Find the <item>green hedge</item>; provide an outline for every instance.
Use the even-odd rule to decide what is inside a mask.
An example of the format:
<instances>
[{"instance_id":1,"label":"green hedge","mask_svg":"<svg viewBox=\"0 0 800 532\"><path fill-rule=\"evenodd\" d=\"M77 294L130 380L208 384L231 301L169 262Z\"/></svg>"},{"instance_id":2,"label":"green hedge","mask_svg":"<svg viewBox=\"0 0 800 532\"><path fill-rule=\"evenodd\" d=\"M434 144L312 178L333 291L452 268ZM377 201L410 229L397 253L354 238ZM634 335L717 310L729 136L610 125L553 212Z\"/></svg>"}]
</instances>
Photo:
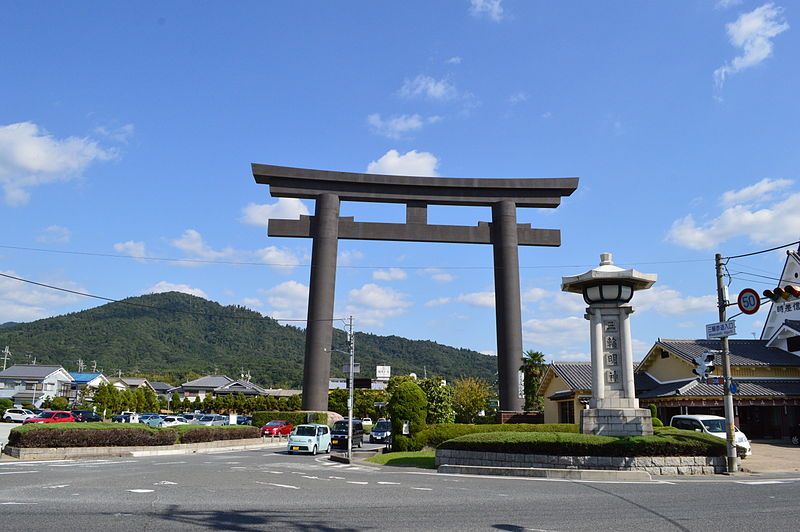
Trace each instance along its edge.
<instances>
[{"instance_id":1,"label":"green hedge","mask_svg":"<svg viewBox=\"0 0 800 532\"><path fill-rule=\"evenodd\" d=\"M144 424L114 423L61 423L50 425L26 425L14 429L9 433L9 447L28 448L89 447L154 446L171 445L181 443L195 443L260 437L260 431L257 427L235 426L226 426L212 427L193 425L185 425L161 429L151 428Z\"/></svg>"},{"instance_id":2,"label":"green hedge","mask_svg":"<svg viewBox=\"0 0 800 532\"><path fill-rule=\"evenodd\" d=\"M665 427L657 430L653 436L637 436L627 437L597 436L573 433L523 432L482 433L465 435L442 443L439 448L471 451L572 456L710 456L714 457L725 456L726 450L725 441L713 436Z\"/></svg>"},{"instance_id":3,"label":"green hedge","mask_svg":"<svg viewBox=\"0 0 800 532\"><path fill-rule=\"evenodd\" d=\"M328 417L326 412L287 411L256 411L252 413L253 420L251 424L255 427L259 428L265 425L270 421L275 420L284 420L288 421L294 425L309 423L314 423L327 424Z\"/></svg>"},{"instance_id":4,"label":"green hedge","mask_svg":"<svg viewBox=\"0 0 800 532\"><path fill-rule=\"evenodd\" d=\"M418 434L416 438L423 446L436 447L448 440L469 434L495 432L551 432L578 433L578 426L574 424L440 424L438 425L431 425L425 430Z\"/></svg>"}]
</instances>

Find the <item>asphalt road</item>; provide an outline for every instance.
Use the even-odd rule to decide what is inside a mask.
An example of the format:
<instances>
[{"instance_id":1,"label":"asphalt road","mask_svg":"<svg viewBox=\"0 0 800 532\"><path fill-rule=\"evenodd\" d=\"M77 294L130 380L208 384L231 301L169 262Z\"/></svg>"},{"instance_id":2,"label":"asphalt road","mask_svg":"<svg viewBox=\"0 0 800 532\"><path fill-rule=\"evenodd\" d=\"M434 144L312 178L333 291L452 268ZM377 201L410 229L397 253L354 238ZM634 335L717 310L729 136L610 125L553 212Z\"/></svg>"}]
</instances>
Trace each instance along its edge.
<instances>
[{"instance_id":1,"label":"asphalt road","mask_svg":"<svg viewBox=\"0 0 800 532\"><path fill-rule=\"evenodd\" d=\"M800 495L800 477L785 475L672 479L642 483L583 482L444 475L427 470L333 463L324 457L260 451L106 460L35 462L0 462L0 527L4 530L263 530L272 529L307 530L609 530L796 530Z\"/></svg>"}]
</instances>

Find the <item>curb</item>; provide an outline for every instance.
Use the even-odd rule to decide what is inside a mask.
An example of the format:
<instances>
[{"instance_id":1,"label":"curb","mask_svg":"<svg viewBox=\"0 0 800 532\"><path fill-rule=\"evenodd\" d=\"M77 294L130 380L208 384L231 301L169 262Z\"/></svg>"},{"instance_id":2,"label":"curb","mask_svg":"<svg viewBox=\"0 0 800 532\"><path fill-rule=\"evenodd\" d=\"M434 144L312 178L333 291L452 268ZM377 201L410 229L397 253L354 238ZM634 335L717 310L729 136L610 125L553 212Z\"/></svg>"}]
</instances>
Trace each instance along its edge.
<instances>
[{"instance_id":1,"label":"curb","mask_svg":"<svg viewBox=\"0 0 800 532\"><path fill-rule=\"evenodd\" d=\"M618 481L651 481L652 477L646 471L621 471L599 470L563 469L529 468L519 467L466 466L462 465L451 465L443 464L438 467L438 473L462 474L545 478L569 480Z\"/></svg>"}]
</instances>

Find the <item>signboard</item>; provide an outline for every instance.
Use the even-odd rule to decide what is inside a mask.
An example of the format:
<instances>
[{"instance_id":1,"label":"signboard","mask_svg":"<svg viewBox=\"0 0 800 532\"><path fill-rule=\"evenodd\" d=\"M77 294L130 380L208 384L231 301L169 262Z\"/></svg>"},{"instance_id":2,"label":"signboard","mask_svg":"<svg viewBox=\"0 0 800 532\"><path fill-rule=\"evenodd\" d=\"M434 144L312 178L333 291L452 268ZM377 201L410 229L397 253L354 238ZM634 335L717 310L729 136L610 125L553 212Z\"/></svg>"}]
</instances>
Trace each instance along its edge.
<instances>
[{"instance_id":1,"label":"signboard","mask_svg":"<svg viewBox=\"0 0 800 532\"><path fill-rule=\"evenodd\" d=\"M729 321L715 323L706 325L706 335L707 339L714 339L732 336L736 334L735 320L727 320Z\"/></svg>"},{"instance_id":2,"label":"signboard","mask_svg":"<svg viewBox=\"0 0 800 532\"><path fill-rule=\"evenodd\" d=\"M360 373L360 363L354 363L353 366L353 373ZM343 365L343 369L342 370L345 374L349 374L350 370L350 364L348 363Z\"/></svg>"},{"instance_id":3,"label":"signboard","mask_svg":"<svg viewBox=\"0 0 800 532\"><path fill-rule=\"evenodd\" d=\"M749 315L755 314L760 309L760 298L758 294L754 289L746 288L740 292L737 300L738 306L743 313Z\"/></svg>"},{"instance_id":4,"label":"signboard","mask_svg":"<svg viewBox=\"0 0 800 532\"><path fill-rule=\"evenodd\" d=\"M738 385L735 381L731 380L730 385L730 391L732 394L736 394L738 391Z\"/></svg>"},{"instance_id":5,"label":"signboard","mask_svg":"<svg viewBox=\"0 0 800 532\"><path fill-rule=\"evenodd\" d=\"M376 379L384 379L388 380L391 375L391 366L376 366Z\"/></svg>"}]
</instances>

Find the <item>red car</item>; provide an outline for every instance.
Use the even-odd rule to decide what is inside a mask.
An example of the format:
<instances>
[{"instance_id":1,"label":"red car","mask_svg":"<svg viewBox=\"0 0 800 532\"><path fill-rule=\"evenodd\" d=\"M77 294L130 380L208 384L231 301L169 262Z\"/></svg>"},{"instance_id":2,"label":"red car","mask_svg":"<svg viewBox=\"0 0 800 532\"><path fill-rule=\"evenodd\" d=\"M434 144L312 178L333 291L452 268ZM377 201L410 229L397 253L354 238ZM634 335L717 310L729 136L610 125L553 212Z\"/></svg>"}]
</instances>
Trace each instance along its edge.
<instances>
[{"instance_id":1,"label":"red car","mask_svg":"<svg viewBox=\"0 0 800 532\"><path fill-rule=\"evenodd\" d=\"M294 426L290 422L283 420L274 420L269 422L261 428L261 436L288 436L291 432Z\"/></svg>"},{"instance_id":2,"label":"red car","mask_svg":"<svg viewBox=\"0 0 800 532\"><path fill-rule=\"evenodd\" d=\"M71 422L76 422L76 419L71 412L63 411L47 411L41 413L36 417L26 419L22 424L37 423L48 423Z\"/></svg>"}]
</instances>

